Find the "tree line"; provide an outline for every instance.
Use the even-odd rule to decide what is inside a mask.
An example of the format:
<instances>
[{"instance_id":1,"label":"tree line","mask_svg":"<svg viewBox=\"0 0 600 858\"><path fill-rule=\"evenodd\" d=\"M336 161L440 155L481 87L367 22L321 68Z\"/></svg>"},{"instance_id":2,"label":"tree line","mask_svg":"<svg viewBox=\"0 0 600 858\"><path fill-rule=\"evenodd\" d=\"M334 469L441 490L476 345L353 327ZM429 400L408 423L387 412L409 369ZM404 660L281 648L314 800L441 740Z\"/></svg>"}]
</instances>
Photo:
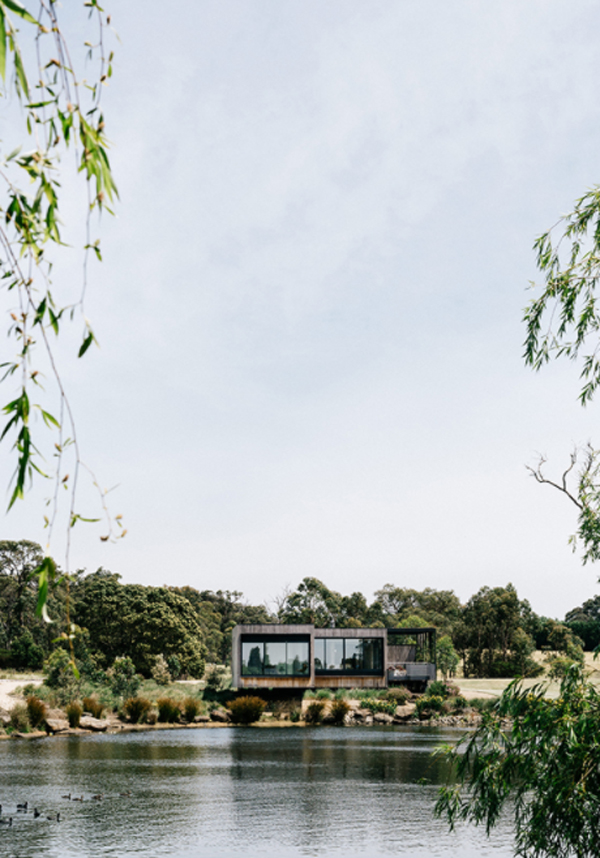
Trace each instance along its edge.
<instances>
[{"instance_id":1,"label":"tree line","mask_svg":"<svg viewBox=\"0 0 600 858\"><path fill-rule=\"evenodd\" d=\"M165 658L172 676L202 677L206 664L228 664L231 656L231 631L237 623L312 623L318 627L412 627L435 626L438 631L438 663L444 674L452 674L461 659L465 676L482 677L532 676L541 670L532 657L534 650L545 650L551 669L560 676L572 661L583 661L583 649L592 650L600 643L600 597L595 597L568 612L563 622L537 615L511 584L504 587L483 587L464 604L452 590L416 589L387 584L375 593L370 603L360 591L342 596L314 577L305 577L295 590L284 592L272 607L248 604L239 591L199 590L192 587L157 587L123 583L119 575L102 568L91 574L81 570L59 580L47 597L51 624L37 617L38 579L34 573L43 554L39 544L25 541L0 541L0 666L39 670L54 648L65 644L66 604L69 598L71 621L75 623L74 651L78 662L89 672L106 670L117 657L130 656L138 672L148 677L159 654Z\"/></svg>"}]
</instances>

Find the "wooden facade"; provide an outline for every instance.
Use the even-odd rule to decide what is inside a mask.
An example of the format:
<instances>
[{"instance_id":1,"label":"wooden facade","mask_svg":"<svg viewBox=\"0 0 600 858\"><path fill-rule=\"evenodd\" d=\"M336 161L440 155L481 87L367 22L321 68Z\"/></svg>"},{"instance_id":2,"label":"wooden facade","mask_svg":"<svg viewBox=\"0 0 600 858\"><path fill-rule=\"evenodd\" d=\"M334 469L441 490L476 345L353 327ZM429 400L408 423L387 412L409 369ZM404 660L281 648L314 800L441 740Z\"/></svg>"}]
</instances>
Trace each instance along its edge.
<instances>
[{"instance_id":1,"label":"wooden facade","mask_svg":"<svg viewBox=\"0 0 600 858\"><path fill-rule=\"evenodd\" d=\"M411 629L317 628L310 624L300 625L237 625L232 631L232 686L241 689L295 689L300 690L324 688L385 688L391 685L423 685L436 678L435 649L436 630L432 628Z\"/></svg>"}]
</instances>

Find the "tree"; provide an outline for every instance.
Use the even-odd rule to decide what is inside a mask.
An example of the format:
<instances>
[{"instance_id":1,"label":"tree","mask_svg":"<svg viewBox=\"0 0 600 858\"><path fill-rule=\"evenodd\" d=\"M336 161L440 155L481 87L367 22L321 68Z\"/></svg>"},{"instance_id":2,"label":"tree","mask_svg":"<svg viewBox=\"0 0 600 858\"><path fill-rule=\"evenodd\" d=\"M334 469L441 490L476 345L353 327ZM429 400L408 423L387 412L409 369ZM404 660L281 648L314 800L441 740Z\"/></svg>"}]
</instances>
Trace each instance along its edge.
<instances>
[{"instance_id":1,"label":"tree","mask_svg":"<svg viewBox=\"0 0 600 858\"><path fill-rule=\"evenodd\" d=\"M426 588L422 591L386 584L383 588L375 593L376 600L381 607L387 619L387 625L395 625L413 614L422 617L426 624L434 626L443 634L451 635L460 617L460 601L454 592L450 590L437 590L430 588Z\"/></svg>"},{"instance_id":2,"label":"tree","mask_svg":"<svg viewBox=\"0 0 600 858\"><path fill-rule=\"evenodd\" d=\"M460 820L485 825L488 835L502 813L507 811L514 816L516 854L529 858L544 856L590 858L597 855L600 838L600 740L597 726L600 721L600 696L592 684L585 680L581 669L576 666L562 680L560 697L556 700L546 699L544 685L525 690L517 681L510 684L491 712L484 714L481 726L453 747L445 747L440 751L452 764L454 782L442 789L435 809L436 815L446 817L452 829Z\"/></svg>"},{"instance_id":3,"label":"tree","mask_svg":"<svg viewBox=\"0 0 600 858\"><path fill-rule=\"evenodd\" d=\"M40 580L38 610L47 615L48 586L56 582L58 573L50 552L56 524L64 522L67 574L72 526L81 521L100 521L78 507L77 488L82 470L88 470L100 496L100 509L106 528L103 539L125 534L118 517L113 520L108 513L105 495L82 459L73 412L61 374L55 338L65 339L69 321L77 325L76 344L70 343L75 359L82 358L96 339L84 309L90 271L89 256L101 260L100 239L96 236L97 218L118 196L111 170L102 103L103 90L112 74L113 53L106 50L106 31L111 21L96 0L84 0L82 14L90 21L82 40L86 66L85 76L77 71L80 58L75 45L65 40L55 0L39 0L35 16L16 0L0 0L0 72L10 120L3 132L0 178L0 278L4 286L4 305L11 357L0 366L0 380L6 387L6 398L2 410L6 418L0 439L12 444L14 470L10 481L9 510L35 480L49 479L48 506L44 520L47 536L43 557L36 571ZM62 189L67 168L72 166L73 179L83 182L82 235L73 235L81 249L81 287L79 297L73 302L61 281L59 264L67 244L61 217L64 199ZM15 105L9 99L12 80ZM66 489L68 502L60 502Z\"/></svg>"},{"instance_id":4,"label":"tree","mask_svg":"<svg viewBox=\"0 0 600 858\"><path fill-rule=\"evenodd\" d=\"M313 624L318 627L336 626L339 618L342 598L339 593L329 590L323 582L315 578L307 577L302 580L297 589L288 595L279 616L281 622L292 624Z\"/></svg>"},{"instance_id":5,"label":"tree","mask_svg":"<svg viewBox=\"0 0 600 858\"><path fill-rule=\"evenodd\" d=\"M526 364L538 370L552 358L582 359L580 401L584 405L591 401L600 383L600 312L596 290L600 279L600 187L596 186L577 201L572 212L561 218L555 226L540 236L533 245L537 255L537 266L544 279L541 295L531 301L525 311L526 336L524 357ZM575 472L579 451L573 452L569 465L559 480L550 480L543 472L544 458L530 471L539 482L551 485L565 494L579 509L577 534L571 540L575 548L578 538L582 545L584 563L600 559L600 453L589 444L583 454L583 463L579 472ZM570 486L568 480L574 476L576 485Z\"/></svg>"},{"instance_id":6,"label":"tree","mask_svg":"<svg viewBox=\"0 0 600 858\"><path fill-rule=\"evenodd\" d=\"M507 587L481 588L468 602L462 611L461 621L455 633L454 642L463 659L465 676L500 676L533 675L539 670L529 657L534 649L534 643L526 628L531 609L527 602L521 602L514 587L509 583Z\"/></svg>"}]
</instances>

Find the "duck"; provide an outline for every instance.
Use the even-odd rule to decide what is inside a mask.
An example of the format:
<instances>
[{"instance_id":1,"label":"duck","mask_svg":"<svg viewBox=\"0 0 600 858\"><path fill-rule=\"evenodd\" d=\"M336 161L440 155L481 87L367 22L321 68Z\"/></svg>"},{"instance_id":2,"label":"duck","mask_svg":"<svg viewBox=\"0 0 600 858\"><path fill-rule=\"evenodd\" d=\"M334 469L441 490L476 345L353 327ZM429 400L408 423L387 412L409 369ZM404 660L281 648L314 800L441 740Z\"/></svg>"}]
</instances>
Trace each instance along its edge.
<instances>
[{"instance_id":1,"label":"duck","mask_svg":"<svg viewBox=\"0 0 600 858\"><path fill-rule=\"evenodd\" d=\"M11 816L9 819L0 819L0 824L5 824L9 826L9 827L13 825L12 824L13 820Z\"/></svg>"},{"instance_id":2,"label":"duck","mask_svg":"<svg viewBox=\"0 0 600 858\"><path fill-rule=\"evenodd\" d=\"M122 797L131 797L132 794L131 791L126 791L128 792L122 792L118 794Z\"/></svg>"},{"instance_id":3,"label":"duck","mask_svg":"<svg viewBox=\"0 0 600 858\"><path fill-rule=\"evenodd\" d=\"M67 795L63 795L62 798L63 799L67 800L71 800L71 793L70 791Z\"/></svg>"},{"instance_id":4,"label":"duck","mask_svg":"<svg viewBox=\"0 0 600 858\"><path fill-rule=\"evenodd\" d=\"M18 812L22 811L23 812L27 812L28 806L28 802L23 802L25 803L17 804L16 808Z\"/></svg>"},{"instance_id":5,"label":"duck","mask_svg":"<svg viewBox=\"0 0 600 858\"><path fill-rule=\"evenodd\" d=\"M33 812L34 818L38 818L41 814L37 807L35 808L34 809L34 814Z\"/></svg>"},{"instance_id":6,"label":"duck","mask_svg":"<svg viewBox=\"0 0 600 858\"><path fill-rule=\"evenodd\" d=\"M72 801L78 801L82 802L84 801L84 797L82 796L78 797L73 797Z\"/></svg>"},{"instance_id":7,"label":"duck","mask_svg":"<svg viewBox=\"0 0 600 858\"><path fill-rule=\"evenodd\" d=\"M46 817L48 821L53 821L60 822L60 812Z\"/></svg>"}]
</instances>

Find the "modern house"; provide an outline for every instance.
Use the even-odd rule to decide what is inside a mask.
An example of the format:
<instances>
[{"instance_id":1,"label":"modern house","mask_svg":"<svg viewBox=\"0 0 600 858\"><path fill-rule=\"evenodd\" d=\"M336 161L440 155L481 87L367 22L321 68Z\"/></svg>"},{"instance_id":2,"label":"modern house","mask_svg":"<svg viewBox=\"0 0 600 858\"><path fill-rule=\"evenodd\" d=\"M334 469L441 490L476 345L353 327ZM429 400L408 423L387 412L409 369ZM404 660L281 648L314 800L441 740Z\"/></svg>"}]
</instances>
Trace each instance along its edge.
<instances>
[{"instance_id":1,"label":"modern house","mask_svg":"<svg viewBox=\"0 0 600 858\"><path fill-rule=\"evenodd\" d=\"M406 685L416 690L423 689L428 681L436 679L436 628L354 628L350 629L330 628L315 628L313 624L299 625L265 625L238 625L232 631L232 686L241 689L383 688L398 685Z\"/></svg>"}]
</instances>

